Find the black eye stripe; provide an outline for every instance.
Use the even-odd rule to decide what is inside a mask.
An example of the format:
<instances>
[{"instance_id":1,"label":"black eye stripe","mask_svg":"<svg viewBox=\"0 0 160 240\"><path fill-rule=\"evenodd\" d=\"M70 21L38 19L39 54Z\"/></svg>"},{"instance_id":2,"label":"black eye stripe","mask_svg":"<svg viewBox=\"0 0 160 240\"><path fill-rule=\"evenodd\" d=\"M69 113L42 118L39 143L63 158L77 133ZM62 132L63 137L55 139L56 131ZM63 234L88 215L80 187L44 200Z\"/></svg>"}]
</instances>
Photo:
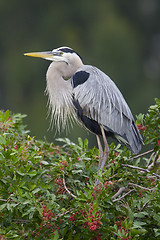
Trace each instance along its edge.
<instances>
[{"instance_id":1,"label":"black eye stripe","mask_svg":"<svg viewBox=\"0 0 160 240\"><path fill-rule=\"evenodd\" d=\"M57 50L68 53L72 53L75 52L73 49L67 48L60 48Z\"/></svg>"},{"instance_id":2,"label":"black eye stripe","mask_svg":"<svg viewBox=\"0 0 160 240\"><path fill-rule=\"evenodd\" d=\"M77 52L70 48L59 48L59 51L67 53L76 53L82 60L82 58Z\"/></svg>"}]
</instances>

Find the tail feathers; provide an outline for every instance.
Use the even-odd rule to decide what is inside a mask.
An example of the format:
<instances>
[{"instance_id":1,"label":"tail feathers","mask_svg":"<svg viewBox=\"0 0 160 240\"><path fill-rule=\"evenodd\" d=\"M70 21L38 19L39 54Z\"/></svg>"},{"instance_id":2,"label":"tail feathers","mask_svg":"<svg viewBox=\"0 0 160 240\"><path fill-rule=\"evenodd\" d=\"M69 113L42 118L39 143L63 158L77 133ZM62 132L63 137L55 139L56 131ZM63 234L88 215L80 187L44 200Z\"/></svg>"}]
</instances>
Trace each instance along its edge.
<instances>
[{"instance_id":1,"label":"tail feathers","mask_svg":"<svg viewBox=\"0 0 160 240\"><path fill-rule=\"evenodd\" d=\"M131 129L132 135L132 141L130 143L132 150L133 153L137 154L141 149L144 144L142 137L138 129L135 124L136 123L132 123L132 131Z\"/></svg>"},{"instance_id":2,"label":"tail feathers","mask_svg":"<svg viewBox=\"0 0 160 240\"><path fill-rule=\"evenodd\" d=\"M141 150L143 143L144 145L142 137L134 122L133 122L130 128L127 128L126 131L125 135L121 136L117 134L114 134L115 137L118 141L119 142L124 145L130 150L131 150L133 154L136 154Z\"/></svg>"}]
</instances>

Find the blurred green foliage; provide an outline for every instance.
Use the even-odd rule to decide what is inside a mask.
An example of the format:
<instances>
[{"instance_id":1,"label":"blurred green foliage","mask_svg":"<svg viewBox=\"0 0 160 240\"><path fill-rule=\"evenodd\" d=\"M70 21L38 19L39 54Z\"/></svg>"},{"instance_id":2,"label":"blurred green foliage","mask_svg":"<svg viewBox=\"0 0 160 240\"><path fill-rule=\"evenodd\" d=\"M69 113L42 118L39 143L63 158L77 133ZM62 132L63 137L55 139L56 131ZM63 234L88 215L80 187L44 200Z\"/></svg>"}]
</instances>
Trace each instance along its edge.
<instances>
[{"instance_id":1,"label":"blurred green foliage","mask_svg":"<svg viewBox=\"0 0 160 240\"><path fill-rule=\"evenodd\" d=\"M0 27L1 31L0 42L0 105L1 109L11 109L15 112L21 112L29 116L25 121L31 131L31 134L43 138L45 137L53 142L55 130L46 132L49 126L49 119L46 119L47 113L46 106L47 100L44 95L45 85L45 75L49 62L41 60L30 59L23 56L23 52L50 50L57 47L64 46L69 46L76 50L84 58L84 63L94 65L98 67L111 77L124 95L134 115L140 112L146 112L148 107L159 94L160 84L160 30L159 26L160 18L160 1L156 0L138 0L132 1L120 0L108 0L94 1L88 0L74 1L56 0L52 1L48 0L30 0L26 1L18 0L13 1L5 0L0 0ZM74 142L79 135L89 138L86 132L77 127L68 135ZM94 144L93 137L91 134L89 142ZM65 136L64 132L61 136Z\"/></svg>"}]
</instances>

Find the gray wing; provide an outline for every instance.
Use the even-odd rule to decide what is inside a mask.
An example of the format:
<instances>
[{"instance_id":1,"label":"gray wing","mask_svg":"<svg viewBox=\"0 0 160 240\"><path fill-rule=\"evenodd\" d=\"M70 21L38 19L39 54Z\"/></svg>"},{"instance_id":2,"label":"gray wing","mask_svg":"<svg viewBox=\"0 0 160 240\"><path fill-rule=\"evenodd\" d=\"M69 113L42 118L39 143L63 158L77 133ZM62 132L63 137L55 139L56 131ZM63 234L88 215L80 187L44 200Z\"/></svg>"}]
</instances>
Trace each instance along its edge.
<instances>
[{"instance_id":1,"label":"gray wing","mask_svg":"<svg viewBox=\"0 0 160 240\"><path fill-rule=\"evenodd\" d=\"M139 152L141 148L143 141L141 136L135 124L135 122L131 112L124 98L119 90L114 83L108 76L98 69L94 67L87 65L83 65L75 74L72 78L72 84L74 93L74 97L78 102L84 116L95 121L100 125L102 125L107 132L112 132L117 140L123 143L135 153Z\"/></svg>"}]
</instances>

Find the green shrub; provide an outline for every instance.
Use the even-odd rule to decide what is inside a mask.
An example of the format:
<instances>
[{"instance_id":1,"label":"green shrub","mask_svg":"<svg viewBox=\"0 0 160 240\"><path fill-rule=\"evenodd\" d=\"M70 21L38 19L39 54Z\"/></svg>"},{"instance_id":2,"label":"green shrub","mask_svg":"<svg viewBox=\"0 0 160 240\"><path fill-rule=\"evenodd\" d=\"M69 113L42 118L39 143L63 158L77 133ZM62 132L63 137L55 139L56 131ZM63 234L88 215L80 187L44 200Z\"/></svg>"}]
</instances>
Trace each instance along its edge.
<instances>
[{"instance_id":1,"label":"green shrub","mask_svg":"<svg viewBox=\"0 0 160 240\"><path fill-rule=\"evenodd\" d=\"M0 222L0 239L62 239L66 240L91 239L95 240L102 239L154 239L160 237L160 196L159 192L160 188L159 162L160 142L160 100L156 99L155 105L150 107L147 114L140 114L137 117L137 124L144 138L145 143L150 149L134 157L125 147L121 148L119 144L116 146L112 143L110 146L110 153L108 161L103 171L97 176L98 158L98 151L96 148L88 149L88 142L85 138L84 143L80 137L77 145L68 139L59 139L64 145L63 147L55 146L54 144L37 140L33 137L29 136L22 122L25 115L17 114L13 114L8 111L4 112L0 112ZM97 178L101 181L96 187L95 183Z\"/></svg>"}]
</instances>

